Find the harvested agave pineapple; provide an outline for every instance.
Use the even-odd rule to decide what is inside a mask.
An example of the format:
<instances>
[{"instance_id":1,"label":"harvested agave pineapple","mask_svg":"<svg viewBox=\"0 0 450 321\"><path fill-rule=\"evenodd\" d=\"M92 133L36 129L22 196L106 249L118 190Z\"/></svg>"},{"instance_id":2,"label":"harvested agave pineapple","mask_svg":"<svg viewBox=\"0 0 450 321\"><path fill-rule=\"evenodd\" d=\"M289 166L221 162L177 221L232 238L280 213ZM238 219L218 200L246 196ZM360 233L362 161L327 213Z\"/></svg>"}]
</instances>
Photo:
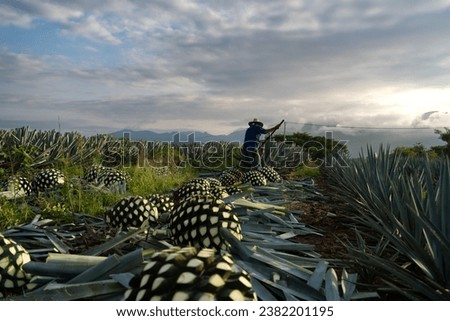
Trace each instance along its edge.
<instances>
[{"instance_id":1,"label":"harvested agave pineapple","mask_svg":"<svg viewBox=\"0 0 450 321\"><path fill-rule=\"evenodd\" d=\"M20 176L12 176L5 180L0 188L4 191L0 193L1 196L5 196L7 199L11 199L18 198L30 195L32 192L32 186L28 179L24 177Z\"/></svg>"},{"instance_id":2,"label":"harvested agave pineapple","mask_svg":"<svg viewBox=\"0 0 450 321\"><path fill-rule=\"evenodd\" d=\"M221 182L216 178L212 177L208 177L207 179L206 177L206 180L209 184L210 188L214 188L220 186L221 186Z\"/></svg>"},{"instance_id":3,"label":"harvested agave pineapple","mask_svg":"<svg viewBox=\"0 0 450 321\"><path fill-rule=\"evenodd\" d=\"M172 211L174 207L174 203L172 199L169 195L165 194L152 194L146 197L147 198L149 202L153 203L156 208L158 209L158 213L163 213L170 212Z\"/></svg>"},{"instance_id":4,"label":"harvested agave pineapple","mask_svg":"<svg viewBox=\"0 0 450 321\"><path fill-rule=\"evenodd\" d=\"M209 189L211 187L210 184L209 180L206 178L202 178L198 177L190 180L185 183L188 184L198 184L203 185L207 188Z\"/></svg>"},{"instance_id":5,"label":"harvested agave pineapple","mask_svg":"<svg viewBox=\"0 0 450 321\"><path fill-rule=\"evenodd\" d=\"M236 177L237 180L241 181L243 179L244 173L240 169L236 168L231 168L223 171L223 174L230 174L235 177Z\"/></svg>"},{"instance_id":6,"label":"harvested agave pineapple","mask_svg":"<svg viewBox=\"0 0 450 321\"><path fill-rule=\"evenodd\" d=\"M100 165L91 165L84 173L84 177L83 175L84 180L88 182L89 183L93 183L97 184L99 179L102 175L105 172L110 170L110 168Z\"/></svg>"},{"instance_id":7,"label":"harvested agave pineapple","mask_svg":"<svg viewBox=\"0 0 450 321\"><path fill-rule=\"evenodd\" d=\"M246 172L242 181L244 182L242 183L249 183L253 186L260 186L267 185L267 180L263 173L259 171L255 170L247 172Z\"/></svg>"},{"instance_id":8,"label":"harvested agave pineapple","mask_svg":"<svg viewBox=\"0 0 450 321\"><path fill-rule=\"evenodd\" d=\"M98 178L98 182L102 185L109 190L114 192L125 193L127 186L127 182L131 179L128 173L115 169L109 169L101 172Z\"/></svg>"},{"instance_id":9,"label":"harvested agave pineapple","mask_svg":"<svg viewBox=\"0 0 450 321\"><path fill-rule=\"evenodd\" d=\"M267 181L272 182L277 182L281 181L281 177L279 174L273 167L266 166L258 169L258 171L259 171L266 177Z\"/></svg>"},{"instance_id":10,"label":"harvested agave pineapple","mask_svg":"<svg viewBox=\"0 0 450 321\"><path fill-rule=\"evenodd\" d=\"M232 212L232 208L222 200L216 198L210 195L195 195L176 206L170 218L169 229L171 233L173 241L176 245L188 245L197 246L203 248L213 248L227 250L229 244L220 236L220 228L227 228L237 239L242 240L242 233L239 219L236 214Z\"/></svg>"},{"instance_id":11,"label":"harvested agave pineapple","mask_svg":"<svg viewBox=\"0 0 450 321\"><path fill-rule=\"evenodd\" d=\"M231 186L237 183L239 183L240 180L235 176L231 174L227 173L222 173L218 178L222 186Z\"/></svg>"},{"instance_id":12,"label":"harvested agave pineapple","mask_svg":"<svg viewBox=\"0 0 450 321\"><path fill-rule=\"evenodd\" d=\"M7 238L0 234L0 292L5 289L15 290L20 288L25 285L30 280L30 276L22 270L22 266L26 263L30 261L30 256L24 248L13 240Z\"/></svg>"},{"instance_id":13,"label":"harvested agave pineapple","mask_svg":"<svg viewBox=\"0 0 450 321\"><path fill-rule=\"evenodd\" d=\"M160 301L182 301L191 300L195 301L208 300L223 301L227 300L240 301L252 301L257 299L252 287L248 273L236 265L229 254L219 255L212 249L204 249L198 250L193 247L173 247L153 254L143 271L130 282L130 288L125 292L124 299L131 301L145 301L153 300Z\"/></svg>"},{"instance_id":14,"label":"harvested agave pineapple","mask_svg":"<svg viewBox=\"0 0 450 321\"><path fill-rule=\"evenodd\" d=\"M182 185L174 191L173 192L173 199L176 204L180 203L189 198L193 196L200 195L208 195L210 194L209 187L209 183L208 185L196 182L192 182L194 183L186 183Z\"/></svg>"},{"instance_id":15,"label":"harvested agave pineapple","mask_svg":"<svg viewBox=\"0 0 450 321\"><path fill-rule=\"evenodd\" d=\"M55 169L43 169L35 176L32 182L33 189L37 191L44 191L54 189L62 186L65 182L65 177L63 173L59 170Z\"/></svg>"},{"instance_id":16,"label":"harvested agave pineapple","mask_svg":"<svg viewBox=\"0 0 450 321\"><path fill-rule=\"evenodd\" d=\"M158 220L158 210L155 205L148 200L140 196L131 196L122 199L113 207L105 212L105 220L107 224L113 227L125 228L132 227L140 227L146 221L148 221L150 225L156 225Z\"/></svg>"},{"instance_id":17,"label":"harvested agave pineapple","mask_svg":"<svg viewBox=\"0 0 450 321\"><path fill-rule=\"evenodd\" d=\"M217 186L217 187L210 189L210 194L215 197L219 199L221 199L225 198L229 196L229 194L226 189L225 187L221 186Z\"/></svg>"}]
</instances>

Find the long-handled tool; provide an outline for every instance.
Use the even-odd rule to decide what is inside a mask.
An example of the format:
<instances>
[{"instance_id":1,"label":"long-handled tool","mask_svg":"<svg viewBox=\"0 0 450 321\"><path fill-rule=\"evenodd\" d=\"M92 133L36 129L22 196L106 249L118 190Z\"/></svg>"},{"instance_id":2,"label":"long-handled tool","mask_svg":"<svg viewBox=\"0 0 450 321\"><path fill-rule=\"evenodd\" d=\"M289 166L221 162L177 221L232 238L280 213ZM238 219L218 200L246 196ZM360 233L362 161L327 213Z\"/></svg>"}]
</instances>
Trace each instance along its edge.
<instances>
[{"instance_id":1,"label":"long-handled tool","mask_svg":"<svg viewBox=\"0 0 450 321\"><path fill-rule=\"evenodd\" d=\"M273 135L283 123L285 121L283 120L277 125L276 125L274 130L268 134L267 134L265 138L260 144L258 147L258 153L262 164L266 164L266 161L264 156L265 144L270 140Z\"/></svg>"},{"instance_id":2,"label":"long-handled tool","mask_svg":"<svg viewBox=\"0 0 450 321\"><path fill-rule=\"evenodd\" d=\"M264 140L260 142L258 149L258 151L261 151L266 143L267 142L269 141L272 136L284 122L284 118L280 123L275 126L275 130L271 132L267 135L266 136Z\"/></svg>"}]
</instances>

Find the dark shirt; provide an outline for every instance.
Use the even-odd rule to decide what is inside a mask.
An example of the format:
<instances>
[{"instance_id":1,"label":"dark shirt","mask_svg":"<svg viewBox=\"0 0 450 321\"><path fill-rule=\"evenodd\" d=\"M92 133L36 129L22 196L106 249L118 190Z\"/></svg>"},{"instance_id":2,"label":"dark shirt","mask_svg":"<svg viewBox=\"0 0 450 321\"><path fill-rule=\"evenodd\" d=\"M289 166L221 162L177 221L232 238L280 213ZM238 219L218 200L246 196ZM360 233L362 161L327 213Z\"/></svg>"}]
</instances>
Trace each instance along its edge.
<instances>
[{"instance_id":1,"label":"dark shirt","mask_svg":"<svg viewBox=\"0 0 450 321\"><path fill-rule=\"evenodd\" d=\"M246 130L243 147L244 151L255 150L257 147L259 142L259 138L261 134L266 134L267 130L262 127L256 124L252 125Z\"/></svg>"}]
</instances>

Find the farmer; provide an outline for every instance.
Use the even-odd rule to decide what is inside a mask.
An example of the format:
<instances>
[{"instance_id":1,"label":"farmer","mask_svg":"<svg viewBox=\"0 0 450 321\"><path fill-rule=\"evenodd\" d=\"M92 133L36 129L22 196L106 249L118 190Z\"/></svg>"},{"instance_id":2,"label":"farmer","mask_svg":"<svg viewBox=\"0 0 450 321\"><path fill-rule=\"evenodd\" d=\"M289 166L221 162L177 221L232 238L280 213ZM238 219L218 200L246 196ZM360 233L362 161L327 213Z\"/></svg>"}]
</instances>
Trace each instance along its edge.
<instances>
[{"instance_id":1,"label":"farmer","mask_svg":"<svg viewBox=\"0 0 450 321\"><path fill-rule=\"evenodd\" d=\"M244 142L242 149L242 154L243 158L241 161L241 167L251 170L260 167L261 163L261 159L258 152L259 142L259 138L261 134L268 134L275 131L280 127L281 123L269 129L264 129L261 121L254 117L253 121L248 122L249 127L246 131L245 135Z\"/></svg>"}]
</instances>

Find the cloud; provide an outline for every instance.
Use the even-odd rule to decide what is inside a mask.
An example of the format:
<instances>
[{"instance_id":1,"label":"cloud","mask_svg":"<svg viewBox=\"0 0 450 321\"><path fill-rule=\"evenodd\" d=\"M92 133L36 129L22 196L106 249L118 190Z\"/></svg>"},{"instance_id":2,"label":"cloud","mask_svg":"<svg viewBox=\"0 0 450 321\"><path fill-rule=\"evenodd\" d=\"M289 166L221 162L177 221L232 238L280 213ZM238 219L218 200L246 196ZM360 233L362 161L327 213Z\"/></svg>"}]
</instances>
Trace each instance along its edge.
<instances>
[{"instance_id":1,"label":"cloud","mask_svg":"<svg viewBox=\"0 0 450 321\"><path fill-rule=\"evenodd\" d=\"M444 111L449 106L448 43L444 32L450 27L448 19L449 1L432 0L427 2L395 1L285 1L282 6L272 1L151 1L109 1L75 0L62 5L60 1L29 1L7 2L1 5L0 24L18 26L18 32L26 32L47 22L56 28L61 41L59 47L67 46L62 52L42 54L21 53L8 46L0 54L0 103L3 119L46 120L59 114L66 123L87 127L107 128L164 129L190 128L225 133L245 126L248 120L258 117L273 125L283 118L295 123L337 124L341 126L370 126L385 127L433 125L445 120L444 115L430 114L425 120L420 117L429 110Z\"/></svg>"},{"instance_id":2,"label":"cloud","mask_svg":"<svg viewBox=\"0 0 450 321\"><path fill-rule=\"evenodd\" d=\"M427 127L436 128L436 129L444 127L448 127L450 123L450 112L446 111L430 111L416 117L413 122L413 126L416 127Z\"/></svg>"},{"instance_id":3,"label":"cloud","mask_svg":"<svg viewBox=\"0 0 450 321\"><path fill-rule=\"evenodd\" d=\"M22 27L30 27L33 21L40 18L55 22L65 23L75 18L80 18L82 15L82 11L73 7L61 5L61 3L57 1L44 1L21 0L17 1L8 1L0 5L1 11L1 15L5 20L2 19L2 24L10 24Z\"/></svg>"},{"instance_id":4,"label":"cloud","mask_svg":"<svg viewBox=\"0 0 450 321\"><path fill-rule=\"evenodd\" d=\"M113 35L111 31L110 32L111 27L104 22L99 20L94 16L90 16L80 21L74 22L70 22L66 24L67 29L63 32L77 34L90 39L115 45L121 44L121 40Z\"/></svg>"}]
</instances>

